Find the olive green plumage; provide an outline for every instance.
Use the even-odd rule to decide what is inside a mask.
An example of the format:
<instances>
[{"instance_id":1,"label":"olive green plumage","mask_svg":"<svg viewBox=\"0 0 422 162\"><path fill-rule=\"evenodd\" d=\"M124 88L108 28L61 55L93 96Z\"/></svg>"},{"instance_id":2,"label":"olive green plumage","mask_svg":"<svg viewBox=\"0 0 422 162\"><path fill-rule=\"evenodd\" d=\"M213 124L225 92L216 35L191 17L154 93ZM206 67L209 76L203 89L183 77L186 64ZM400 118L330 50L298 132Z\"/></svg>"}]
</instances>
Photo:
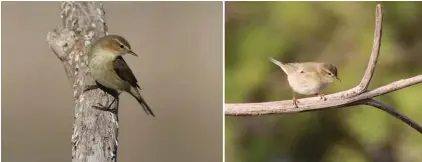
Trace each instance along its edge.
<instances>
[{"instance_id":1,"label":"olive green plumage","mask_svg":"<svg viewBox=\"0 0 422 162\"><path fill-rule=\"evenodd\" d=\"M127 92L137 99L139 103L144 109L147 114L154 116L154 114L150 108L141 95L139 91L141 89L135 76L127 64L124 60L122 56L126 54L137 56L131 49L131 47L127 40L121 36L117 35L108 35L99 39L90 46L88 54L88 66L90 70L92 77L100 84L105 87L115 90L119 92L123 91Z\"/></svg>"}]
</instances>

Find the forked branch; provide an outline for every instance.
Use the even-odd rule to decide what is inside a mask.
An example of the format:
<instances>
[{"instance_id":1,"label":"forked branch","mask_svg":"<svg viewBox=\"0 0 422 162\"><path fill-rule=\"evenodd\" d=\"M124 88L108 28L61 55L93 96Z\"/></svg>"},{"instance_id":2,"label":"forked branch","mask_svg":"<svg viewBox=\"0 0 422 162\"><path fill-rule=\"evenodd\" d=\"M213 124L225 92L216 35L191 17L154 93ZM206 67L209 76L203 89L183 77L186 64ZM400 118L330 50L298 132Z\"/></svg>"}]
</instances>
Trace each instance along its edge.
<instances>
[{"instance_id":1,"label":"forked branch","mask_svg":"<svg viewBox=\"0 0 422 162\"><path fill-rule=\"evenodd\" d=\"M378 108L403 121L407 124L421 133L422 133L422 127L407 117L401 114L391 107L373 99L372 98L379 96L404 88L417 84L422 82L422 74L411 78L400 80L378 88L371 90L367 90L374 73L379 54L381 45L382 30L383 12L382 6L379 3L376 8L375 30L374 35L374 39L372 51L366 71L360 83L355 87L348 90L324 96L328 99L326 101L320 100L319 97L311 97L300 99L300 103L297 108L292 104L292 100L256 103L225 103L225 115L232 116L238 116L265 115L272 114L295 113L314 110L321 110L331 108L338 108L359 105L369 105Z\"/></svg>"}]
</instances>

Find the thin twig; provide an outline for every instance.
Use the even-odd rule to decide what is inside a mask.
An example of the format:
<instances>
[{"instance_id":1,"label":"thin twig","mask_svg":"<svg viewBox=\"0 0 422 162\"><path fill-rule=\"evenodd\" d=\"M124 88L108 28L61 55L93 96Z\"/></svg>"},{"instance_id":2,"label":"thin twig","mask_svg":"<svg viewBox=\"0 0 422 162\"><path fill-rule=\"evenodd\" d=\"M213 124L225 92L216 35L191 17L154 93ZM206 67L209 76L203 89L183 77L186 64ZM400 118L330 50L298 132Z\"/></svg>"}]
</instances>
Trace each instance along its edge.
<instances>
[{"instance_id":1,"label":"thin twig","mask_svg":"<svg viewBox=\"0 0 422 162\"><path fill-rule=\"evenodd\" d=\"M372 99L370 99L366 104L380 109L399 119L407 124L419 132L422 133L422 127L412 120L404 115L400 113L394 108L390 106L376 100Z\"/></svg>"},{"instance_id":2,"label":"thin twig","mask_svg":"<svg viewBox=\"0 0 422 162\"><path fill-rule=\"evenodd\" d=\"M297 108L292 104L293 100L287 100L270 102L252 103L225 103L225 115L232 116L242 116L261 115L295 113L314 110L321 110L331 108L339 108L365 104L379 108L400 119L413 128L422 133L421 126L411 120L393 109L386 109L388 106L380 102L373 100L372 98L379 96L404 88L420 83L422 83L422 75L420 75L410 78L397 81L372 90L367 90L373 76L380 51L382 32L383 8L379 3L376 8L376 16L374 38L373 46L367 69L360 83L355 87L348 90L325 96L327 100L320 100L319 97L311 97L300 99L300 103Z\"/></svg>"}]
</instances>

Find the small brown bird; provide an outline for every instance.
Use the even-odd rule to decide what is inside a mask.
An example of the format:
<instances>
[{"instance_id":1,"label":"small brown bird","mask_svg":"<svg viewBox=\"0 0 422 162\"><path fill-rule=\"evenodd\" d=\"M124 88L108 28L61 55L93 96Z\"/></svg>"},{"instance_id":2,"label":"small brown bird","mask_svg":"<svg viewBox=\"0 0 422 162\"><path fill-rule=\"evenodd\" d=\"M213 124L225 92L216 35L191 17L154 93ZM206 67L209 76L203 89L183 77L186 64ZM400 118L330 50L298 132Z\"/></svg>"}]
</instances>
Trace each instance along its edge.
<instances>
[{"instance_id":1,"label":"small brown bird","mask_svg":"<svg viewBox=\"0 0 422 162\"><path fill-rule=\"evenodd\" d=\"M89 50L88 55L88 66L90 70L92 76L96 82L105 87L110 89L115 90L119 93L123 91L127 92L133 96L139 103L144 109L146 113L155 116L149 106L146 102L141 95L139 91L141 89L136 78L127 64L124 60L122 56L126 54L137 56L131 49L129 42L121 36L117 35L108 35L101 38L94 43Z\"/></svg>"},{"instance_id":2,"label":"small brown bird","mask_svg":"<svg viewBox=\"0 0 422 162\"><path fill-rule=\"evenodd\" d=\"M297 107L297 103L299 103L295 96L295 92L306 95L319 95L322 99L326 100L322 92L328 85L336 80L340 80L337 75L337 69L334 65L325 63L310 62L300 63L283 63L272 58L269 58L270 61L277 65L287 74L288 78L287 78L290 86L293 90L293 104Z\"/></svg>"}]
</instances>

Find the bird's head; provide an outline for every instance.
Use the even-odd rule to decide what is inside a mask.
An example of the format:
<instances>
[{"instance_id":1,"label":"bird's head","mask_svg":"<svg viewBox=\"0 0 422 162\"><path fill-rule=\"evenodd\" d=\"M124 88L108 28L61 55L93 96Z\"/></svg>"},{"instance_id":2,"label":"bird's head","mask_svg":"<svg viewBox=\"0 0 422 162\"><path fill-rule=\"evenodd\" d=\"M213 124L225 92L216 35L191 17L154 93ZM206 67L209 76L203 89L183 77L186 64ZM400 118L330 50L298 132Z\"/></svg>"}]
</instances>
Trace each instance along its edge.
<instances>
[{"instance_id":1,"label":"bird's head","mask_svg":"<svg viewBox=\"0 0 422 162\"><path fill-rule=\"evenodd\" d=\"M98 52L98 50L107 51L107 53L109 53L119 56L127 54L132 54L130 55L139 56L131 50L131 47L129 43L126 39L121 36L117 35L108 35L101 38L94 43L93 48L95 48Z\"/></svg>"},{"instance_id":2,"label":"bird's head","mask_svg":"<svg viewBox=\"0 0 422 162\"><path fill-rule=\"evenodd\" d=\"M321 68L320 73L322 73L321 76L323 76L323 80L327 82L332 82L336 80L337 80L341 81L340 80L338 77L337 69L335 65L326 63L323 63Z\"/></svg>"}]
</instances>

